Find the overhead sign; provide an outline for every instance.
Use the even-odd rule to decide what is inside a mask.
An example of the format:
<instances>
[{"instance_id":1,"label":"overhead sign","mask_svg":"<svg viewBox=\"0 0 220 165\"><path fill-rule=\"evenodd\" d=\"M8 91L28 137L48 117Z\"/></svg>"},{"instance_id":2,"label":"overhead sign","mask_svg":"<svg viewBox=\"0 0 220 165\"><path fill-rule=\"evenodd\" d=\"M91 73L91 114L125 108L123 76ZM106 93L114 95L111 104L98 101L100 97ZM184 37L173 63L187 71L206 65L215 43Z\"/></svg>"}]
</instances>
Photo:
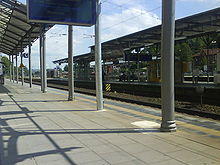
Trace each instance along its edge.
<instances>
[{"instance_id":1,"label":"overhead sign","mask_svg":"<svg viewBox=\"0 0 220 165\"><path fill-rule=\"evenodd\" d=\"M77 25L82 26L91 26L95 24L96 22L96 0L29 0L27 1L28 11L28 18L30 22L48 23L61 24Z\"/></svg>"}]
</instances>

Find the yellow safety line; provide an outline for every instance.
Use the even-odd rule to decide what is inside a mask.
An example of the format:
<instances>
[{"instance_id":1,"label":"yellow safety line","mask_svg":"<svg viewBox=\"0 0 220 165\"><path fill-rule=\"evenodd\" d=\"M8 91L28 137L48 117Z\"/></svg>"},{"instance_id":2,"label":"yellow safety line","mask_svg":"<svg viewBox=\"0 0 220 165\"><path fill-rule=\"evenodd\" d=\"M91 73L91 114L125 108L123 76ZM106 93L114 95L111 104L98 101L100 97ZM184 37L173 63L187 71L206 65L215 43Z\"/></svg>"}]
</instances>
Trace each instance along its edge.
<instances>
[{"instance_id":1,"label":"yellow safety line","mask_svg":"<svg viewBox=\"0 0 220 165\"><path fill-rule=\"evenodd\" d=\"M177 125L179 125L183 127L192 129L207 133L208 134L214 135L216 136L220 136L220 131L214 130L209 128L201 127L203 126L198 126L191 124L179 121L177 121ZM161 120L161 117L149 114L146 113L133 110L132 110L118 106L105 103L105 107L109 107L115 109L117 109L128 112L135 114L137 114L144 117L147 117L158 120ZM89 99L84 98L80 98L80 100L81 100L92 103L96 103L96 101L93 101ZM62 93L57 92L57 93L62 94ZM64 93L63 95L65 95Z\"/></svg>"}]
</instances>

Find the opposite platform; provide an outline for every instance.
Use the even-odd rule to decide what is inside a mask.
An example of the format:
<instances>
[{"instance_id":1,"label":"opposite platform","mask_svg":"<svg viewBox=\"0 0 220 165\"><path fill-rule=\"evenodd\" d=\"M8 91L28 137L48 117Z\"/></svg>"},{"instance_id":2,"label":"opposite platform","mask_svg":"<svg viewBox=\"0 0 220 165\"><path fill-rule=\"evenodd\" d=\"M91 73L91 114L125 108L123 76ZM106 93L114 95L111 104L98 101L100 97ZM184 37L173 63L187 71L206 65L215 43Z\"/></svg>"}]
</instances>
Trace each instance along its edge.
<instances>
[{"instance_id":1,"label":"opposite platform","mask_svg":"<svg viewBox=\"0 0 220 165\"><path fill-rule=\"evenodd\" d=\"M194 117L180 114L176 114L176 118L178 127L178 131L174 133L163 133L159 132L161 118L159 109L109 100L105 99L105 111L96 111L96 106L95 97L80 94L76 94L76 100L71 102L67 101L67 92L60 90L48 88L48 93L42 94L39 86L34 86L31 90L27 84L22 85L6 81L6 86L0 86L0 124L1 128L0 135L0 143L1 165L86 165L104 165L108 164L127 165L205 165L220 165L220 122L214 120Z\"/></svg>"}]
</instances>

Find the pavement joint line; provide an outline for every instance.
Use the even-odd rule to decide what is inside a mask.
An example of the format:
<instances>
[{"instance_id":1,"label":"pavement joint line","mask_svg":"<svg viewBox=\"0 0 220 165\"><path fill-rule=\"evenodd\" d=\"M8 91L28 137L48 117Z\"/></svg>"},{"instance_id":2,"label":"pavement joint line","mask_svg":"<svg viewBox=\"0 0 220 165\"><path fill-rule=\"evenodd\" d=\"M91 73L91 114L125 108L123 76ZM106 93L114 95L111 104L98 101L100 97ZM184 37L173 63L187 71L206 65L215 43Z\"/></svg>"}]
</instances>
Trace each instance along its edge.
<instances>
[{"instance_id":1,"label":"pavement joint line","mask_svg":"<svg viewBox=\"0 0 220 165\"><path fill-rule=\"evenodd\" d=\"M202 131L200 132L205 132L205 133L220 137L220 131L214 130L209 128L201 127L203 126L198 126L191 124L186 123L181 121L176 121L179 126L192 129ZM146 114L146 113L133 110L129 110L129 109L114 105L113 105L106 103L105 102L105 107L110 107L114 109L119 109L123 111L130 112L130 113L137 114L142 116L146 116L153 119L160 120L161 120L161 117L155 116L150 114ZM96 101L93 101L89 99L80 97L80 100L82 100L92 103L96 103ZM54 92L61 95L67 95L58 91L53 91L52 93Z\"/></svg>"}]
</instances>

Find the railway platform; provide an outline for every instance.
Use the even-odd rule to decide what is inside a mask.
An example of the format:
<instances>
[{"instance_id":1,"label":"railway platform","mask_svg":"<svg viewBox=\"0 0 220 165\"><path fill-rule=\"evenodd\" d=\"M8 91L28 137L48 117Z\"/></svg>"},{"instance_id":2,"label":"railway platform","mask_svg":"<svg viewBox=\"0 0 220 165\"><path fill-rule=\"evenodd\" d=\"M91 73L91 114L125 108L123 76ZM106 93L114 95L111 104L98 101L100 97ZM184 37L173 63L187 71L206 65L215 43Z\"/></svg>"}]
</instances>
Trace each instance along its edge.
<instances>
[{"instance_id":1,"label":"railway platform","mask_svg":"<svg viewBox=\"0 0 220 165\"><path fill-rule=\"evenodd\" d=\"M76 93L74 101L67 101L68 93L65 91L52 88L48 88L47 93L42 93L39 86L35 85L30 89L28 84L21 85L6 80L5 85L0 85L0 125L1 129L0 134L0 165L110 165L209 165L220 165L220 122L215 120L185 115L186 114L176 113L176 120L178 128L177 132L171 133L161 133L159 129L160 127L160 109L143 106L105 99L105 110L101 111L96 111L96 102L95 97Z\"/></svg>"}]
</instances>

